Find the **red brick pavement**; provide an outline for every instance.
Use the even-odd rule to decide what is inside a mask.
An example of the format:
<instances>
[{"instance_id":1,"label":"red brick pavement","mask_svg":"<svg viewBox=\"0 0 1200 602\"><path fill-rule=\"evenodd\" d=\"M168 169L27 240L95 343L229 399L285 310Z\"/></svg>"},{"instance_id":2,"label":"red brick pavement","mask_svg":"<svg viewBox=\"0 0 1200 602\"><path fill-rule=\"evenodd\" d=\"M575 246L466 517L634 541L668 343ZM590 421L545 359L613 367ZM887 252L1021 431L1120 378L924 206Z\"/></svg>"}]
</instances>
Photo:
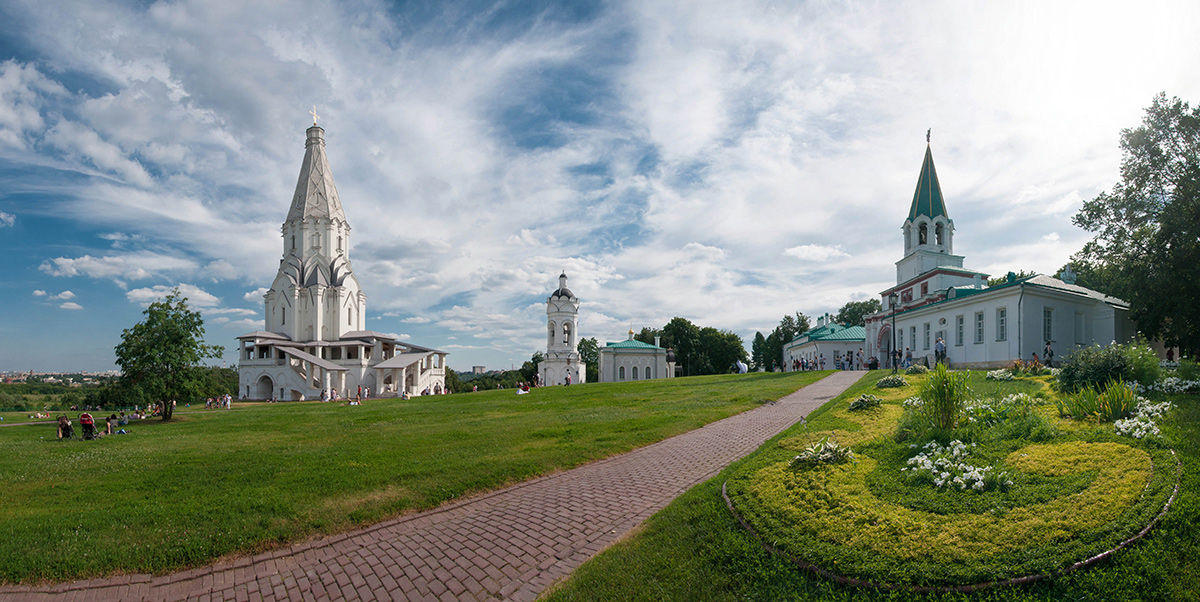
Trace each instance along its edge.
<instances>
[{"instance_id":1,"label":"red brick pavement","mask_svg":"<svg viewBox=\"0 0 1200 602\"><path fill-rule=\"evenodd\" d=\"M857 381L862 372L838 372L775 402L621 455L369 527L365 529L264 554L165 576L131 575L37 587L0 586L0 600L19 602L115 600L175 601L364 600L533 600L538 594L648 518L691 487L710 478Z\"/></svg>"}]
</instances>

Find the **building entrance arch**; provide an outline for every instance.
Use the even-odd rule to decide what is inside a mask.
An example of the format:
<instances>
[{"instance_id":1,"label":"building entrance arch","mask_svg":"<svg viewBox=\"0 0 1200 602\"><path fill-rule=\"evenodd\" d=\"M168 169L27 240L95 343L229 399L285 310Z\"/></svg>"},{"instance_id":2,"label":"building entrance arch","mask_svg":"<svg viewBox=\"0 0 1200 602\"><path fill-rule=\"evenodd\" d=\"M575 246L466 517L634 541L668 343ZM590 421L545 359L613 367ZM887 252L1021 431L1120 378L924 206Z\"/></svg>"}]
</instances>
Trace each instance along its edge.
<instances>
[{"instance_id":1,"label":"building entrance arch","mask_svg":"<svg viewBox=\"0 0 1200 602\"><path fill-rule=\"evenodd\" d=\"M254 396L257 399L268 400L273 398L274 388L274 384L271 378L267 375L263 375L258 380L255 387Z\"/></svg>"}]
</instances>

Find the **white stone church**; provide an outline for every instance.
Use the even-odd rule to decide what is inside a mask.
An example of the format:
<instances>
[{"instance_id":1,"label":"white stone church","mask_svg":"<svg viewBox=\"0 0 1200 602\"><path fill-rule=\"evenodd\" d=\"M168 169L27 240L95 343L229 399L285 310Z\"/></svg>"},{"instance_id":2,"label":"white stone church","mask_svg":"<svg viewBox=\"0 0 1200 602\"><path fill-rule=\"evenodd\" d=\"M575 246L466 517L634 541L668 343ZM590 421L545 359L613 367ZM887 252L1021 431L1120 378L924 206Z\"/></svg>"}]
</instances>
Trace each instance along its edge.
<instances>
[{"instance_id":1,"label":"white stone church","mask_svg":"<svg viewBox=\"0 0 1200 602\"><path fill-rule=\"evenodd\" d=\"M963 268L964 257L953 254L954 223L948 216L930 150L928 145L907 220L903 222L904 257L897 262L896 285L880 292L883 310L866 318L866 353L886 365L893 342L893 317L895 348L911 352L915 362L933 364L937 338L943 339L952 368L992 368L1006 366L1016 359L1030 360L1035 352L1042 358L1046 341L1050 342L1057 361L1076 347L1129 341L1136 334L1126 302L1077 285L1068 269L1062 280L1043 275L1018 279L1010 274L1007 282L986 288L987 274Z\"/></svg>"},{"instance_id":2,"label":"white stone church","mask_svg":"<svg viewBox=\"0 0 1200 602\"><path fill-rule=\"evenodd\" d=\"M306 151L290 209L282 228L283 252L277 276L264 297L265 329L240 336L239 391L243 398L293 400L321 398L323 392L353 399L362 387L375 396L438 394L444 391L447 353L399 341L388 335L366 330L366 297L352 269L348 254L350 229L336 189L325 150L324 130L315 124L307 130Z\"/></svg>"},{"instance_id":3,"label":"white stone church","mask_svg":"<svg viewBox=\"0 0 1200 602\"><path fill-rule=\"evenodd\" d=\"M578 315L580 301L567 286L567 277L564 271L559 278L559 287L547 299L547 349L544 359L539 365L539 374L543 385L562 385L583 383L586 379L586 366L581 360L578 350Z\"/></svg>"}]
</instances>

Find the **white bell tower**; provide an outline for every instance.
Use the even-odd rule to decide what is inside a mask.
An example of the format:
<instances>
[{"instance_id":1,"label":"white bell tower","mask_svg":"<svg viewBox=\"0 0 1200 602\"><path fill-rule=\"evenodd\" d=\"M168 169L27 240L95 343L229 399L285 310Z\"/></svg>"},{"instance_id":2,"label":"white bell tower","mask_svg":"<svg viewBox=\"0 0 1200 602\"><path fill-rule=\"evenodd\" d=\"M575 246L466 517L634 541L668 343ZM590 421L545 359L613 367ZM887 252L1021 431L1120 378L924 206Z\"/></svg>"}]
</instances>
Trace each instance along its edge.
<instances>
[{"instance_id":1,"label":"white bell tower","mask_svg":"<svg viewBox=\"0 0 1200 602\"><path fill-rule=\"evenodd\" d=\"M576 384L585 382L586 370L580 359L577 349L578 339L578 313L580 301L567 287L567 277L564 271L559 278L559 288L547 298L547 349L544 361L540 364L539 371L544 385L557 385L569 383Z\"/></svg>"}]
</instances>

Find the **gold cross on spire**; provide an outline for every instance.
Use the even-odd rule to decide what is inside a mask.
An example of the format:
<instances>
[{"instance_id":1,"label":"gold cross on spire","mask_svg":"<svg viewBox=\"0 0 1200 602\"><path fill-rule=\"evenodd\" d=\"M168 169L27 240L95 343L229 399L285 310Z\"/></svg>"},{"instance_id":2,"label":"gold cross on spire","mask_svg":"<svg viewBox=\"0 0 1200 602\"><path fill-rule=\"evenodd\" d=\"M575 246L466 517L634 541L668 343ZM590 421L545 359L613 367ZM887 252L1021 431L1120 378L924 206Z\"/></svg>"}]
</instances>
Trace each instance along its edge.
<instances>
[{"instance_id":1,"label":"gold cross on spire","mask_svg":"<svg viewBox=\"0 0 1200 602\"><path fill-rule=\"evenodd\" d=\"M931 129L930 127L927 131L927 144L931 143L930 142L931 134Z\"/></svg>"},{"instance_id":2,"label":"gold cross on spire","mask_svg":"<svg viewBox=\"0 0 1200 602\"><path fill-rule=\"evenodd\" d=\"M316 112L314 104L313 109L310 113L313 117L313 126L317 125L317 121L319 117Z\"/></svg>"}]
</instances>

